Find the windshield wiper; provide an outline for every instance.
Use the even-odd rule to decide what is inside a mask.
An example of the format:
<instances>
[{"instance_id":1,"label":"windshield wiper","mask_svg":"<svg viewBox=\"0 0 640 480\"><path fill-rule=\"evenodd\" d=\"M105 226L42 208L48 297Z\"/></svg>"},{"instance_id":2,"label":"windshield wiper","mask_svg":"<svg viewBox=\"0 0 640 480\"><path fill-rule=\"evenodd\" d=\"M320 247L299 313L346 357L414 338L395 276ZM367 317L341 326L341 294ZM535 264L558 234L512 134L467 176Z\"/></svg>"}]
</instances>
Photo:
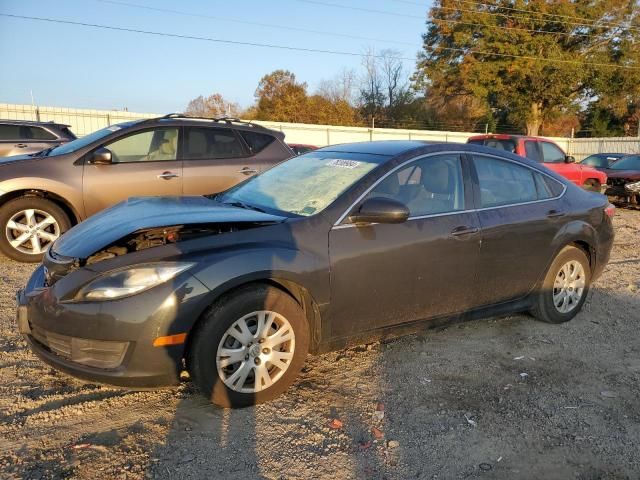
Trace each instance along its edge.
<instances>
[{"instance_id":1,"label":"windshield wiper","mask_svg":"<svg viewBox=\"0 0 640 480\"><path fill-rule=\"evenodd\" d=\"M241 208L246 209L257 211L262 213L266 213L267 212L259 207L248 204L238 201L231 201L229 202L222 202L222 204Z\"/></svg>"},{"instance_id":2,"label":"windshield wiper","mask_svg":"<svg viewBox=\"0 0 640 480\"><path fill-rule=\"evenodd\" d=\"M33 157L47 156L52 150L58 146L57 144L56 146L50 147L41 151L35 153L30 155Z\"/></svg>"}]
</instances>

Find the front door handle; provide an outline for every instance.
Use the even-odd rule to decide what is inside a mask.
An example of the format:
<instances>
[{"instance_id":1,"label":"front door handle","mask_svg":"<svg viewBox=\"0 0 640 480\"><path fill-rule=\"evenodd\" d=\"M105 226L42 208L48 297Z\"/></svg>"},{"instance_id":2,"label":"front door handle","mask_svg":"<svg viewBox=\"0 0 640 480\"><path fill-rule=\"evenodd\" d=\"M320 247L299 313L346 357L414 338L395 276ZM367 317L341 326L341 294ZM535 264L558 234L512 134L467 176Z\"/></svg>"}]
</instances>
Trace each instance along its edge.
<instances>
[{"instance_id":1,"label":"front door handle","mask_svg":"<svg viewBox=\"0 0 640 480\"><path fill-rule=\"evenodd\" d=\"M159 179L170 180L170 179L179 177L179 175L170 171L166 171L161 174L157 175L158 180Z\"/></svg>"},{"instance_id":2,"label":"front door handle","mask_svg":"<svg viewBox=\"0 0 640 480\"><path fill-rule=\"evenodd\" d=\"M565 214L563 211L559 210L551 209L553 210L549 210L546 215L548 218L552 218L564 216Z\"/></svg>"},{"instance_id":3,"label":"front door handle","mask_svg":"<svg viewBox=\"0 0 640 480\"><path fill-rule=\"evenodd\" d=\"M25 148L29 145L22 143L17 144L13 145L18 148Z\"/></svg>"},{"instance_id":4,"label":"front door handle","mask_svg":"<svg viewBox=\"0 0 640 480\"><path fill-rule=\"evenodd\" d=\"M246 174L244 175L249 175L258 173L259 172L255 169L249 167L245 167L240 170L236 173Z\"/></svg>"},{"instance_id":5,"label":"front door handle","mask_svg":"<svg viewBox=\"0 0 640 480\"><path fill-rule=\"evenodd\" d=\"M477 227L461 226L454 228L451 233L452 236L457 237L461 236L474 234L479 232L479 228Z\"/></svg>"}]
</instances>

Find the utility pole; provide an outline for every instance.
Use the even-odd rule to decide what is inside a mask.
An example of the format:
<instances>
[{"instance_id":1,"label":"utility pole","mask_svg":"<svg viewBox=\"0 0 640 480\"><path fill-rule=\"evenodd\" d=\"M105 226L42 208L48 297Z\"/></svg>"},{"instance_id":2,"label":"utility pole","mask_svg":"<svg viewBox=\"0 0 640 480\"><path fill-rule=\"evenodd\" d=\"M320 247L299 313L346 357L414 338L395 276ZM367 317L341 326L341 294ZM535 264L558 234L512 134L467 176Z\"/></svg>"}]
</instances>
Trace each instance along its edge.
<instances>
[{"instance_id":1,"label":"utility pole","mask_svg":"<svg viewBox=\"0 0 640 480\"><path fill-rule=\"evenodd\" d=\"M485 123L485 135L488 134L488 123Z\"/></svg>"}]
</instances>

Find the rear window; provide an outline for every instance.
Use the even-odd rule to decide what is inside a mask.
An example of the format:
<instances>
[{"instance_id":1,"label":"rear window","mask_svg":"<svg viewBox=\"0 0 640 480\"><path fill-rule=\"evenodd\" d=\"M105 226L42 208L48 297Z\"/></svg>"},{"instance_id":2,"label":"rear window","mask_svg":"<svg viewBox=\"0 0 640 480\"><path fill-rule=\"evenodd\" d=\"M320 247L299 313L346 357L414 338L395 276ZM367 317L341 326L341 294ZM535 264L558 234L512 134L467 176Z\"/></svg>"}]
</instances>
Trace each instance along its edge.
<instances>
[{"instance_id":1,"label":"rear window","mask_svg":"<svg viewBox=\"0 0 640 480\"><path fill-rule=\"evenodd\" d=\"M628 156L630 157L625 157L618 161L613 164L610 168L617 170L640 170L640 156Z\"/></svg>"},{"instance_id":2,"label":"rear window","mask_svg":"<svg viewBox=\"0 0 640 480\"><path fill-rule=\"evenodd\" d=\"M0 140L13 140L21 138L20 135L20 127L17 125L0 125Z\"/></svg>"},{"instance_id":3,"label":"rear window","mask_svg":"<svg viewBox=\"0 0 640 480\"><path fill-rule=\"evenodd\" d=\"M39 127L30 126L28 127L23 127L24 133L25 138L43 140L55 140L57 137L50 132L44 129Z\"/></svg>"},{"instance_id":4,"label":"rear window","mask_svg":"<svg viewBox=\"0 0 640 480\"><path fill-rule=\"evenodd\" d=\"M517 149L516 141L509 139L500 139L490 138L488 139L483 139L469 140L468 143L470 144L481 145L492 148L513 153L515 153Z\"/></svg>"},{"instance_id":5,"label":"rear window","mask_svg":"<svg viewBox=\"0 0 640 480\"><path fill-rule=\"evenodd\" d=\"M274 137L270 135L255 132L245 131L238 131L243 138L249 147L252 153L257 153L264 149L267 146L274 141Z\"/></svg>"}]
</instances>

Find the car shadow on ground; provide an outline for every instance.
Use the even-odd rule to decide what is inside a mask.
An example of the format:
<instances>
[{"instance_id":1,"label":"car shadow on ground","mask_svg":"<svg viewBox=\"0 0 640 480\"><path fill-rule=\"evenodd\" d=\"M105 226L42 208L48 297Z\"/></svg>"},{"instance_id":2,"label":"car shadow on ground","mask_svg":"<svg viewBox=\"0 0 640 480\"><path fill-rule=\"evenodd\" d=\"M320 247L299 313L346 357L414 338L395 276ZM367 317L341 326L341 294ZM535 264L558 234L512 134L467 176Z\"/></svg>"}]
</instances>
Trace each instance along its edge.
<instances>
[{"instance_id":1,"label":"car shadow on ground","mask_svg":"<svg viewBox=\"0 0 640 480\"><path fill-rule=\"evenodd\" d=\"M635 447L640 440L636 419L640 417L638 378L640 374L640 346L628 336L635 329L629 322L640 317L640 297L633 293L593 288L582 312L570 323L555 325L541 323L526 315L515 315L446 326L401 338L309 358L300 378L285 395L269 403L237 410L218 409L192 390L179 402L163 443L154 449L146 473L153 478L442 478L485 476L489 478L591 478L629 476L638 466Z\"/></svg>"}]
</instances>

